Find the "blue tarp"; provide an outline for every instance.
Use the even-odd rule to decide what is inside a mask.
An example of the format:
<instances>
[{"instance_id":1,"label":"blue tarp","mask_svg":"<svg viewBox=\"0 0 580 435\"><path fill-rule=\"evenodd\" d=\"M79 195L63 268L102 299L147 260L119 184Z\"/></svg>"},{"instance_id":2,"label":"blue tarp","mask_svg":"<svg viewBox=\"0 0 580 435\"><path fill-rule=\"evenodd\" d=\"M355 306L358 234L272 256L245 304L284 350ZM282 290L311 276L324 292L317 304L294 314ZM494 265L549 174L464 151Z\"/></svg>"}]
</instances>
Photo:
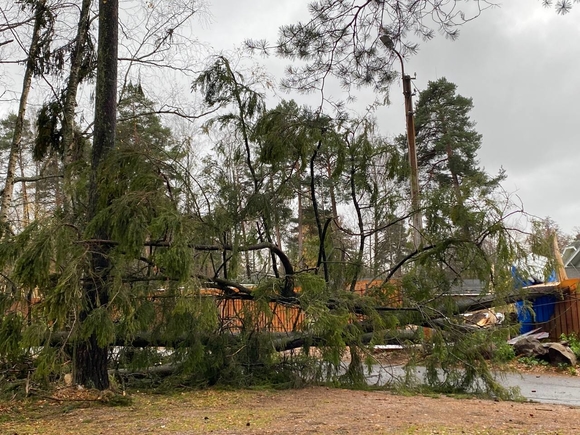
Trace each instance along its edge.
<instances>
[{"instance_id":1,"label":"blue tarp","mask_svg":"<svg viewBox=\"0 0 580 435\"><path fill-rule=\"evenodd\" d=\"M519 301L515 303L518 321L521 325L520 330L522 334L530 331L536 328L542 324L549 321L554 314L555 308L556 297L552 295L545 295L537 298L533 301Z\"/></svg>"},{"instance_id":2,"label":"blue tarp","mask_svg":"<svg viewBox=\"0 0 580 435\"><path fill-rule=\"evenodd\" d=\"M537 277L531 275L525 279L518 271L517 267L512 265L511 272L513 277L515 281L514 286L517 288L522 287L526 287L532 285L539 284L545 282L557 282L556 272L554 271L549 275L547 279L543 280Z\"/></svg>"},{"instance_id":3,"label":"blue tarp","mask_svg":"<svg viewBox=\"0 0 580 435\"><path fill-rule=\"evenodd\" d=\"M554 314L555 308L556 297L552 295L539 296L534 301L519 301L515 303L518 322L521 324L520 333L526 333L536 328L542 324L549 321ZM541 281L537 278L533 276L527 278L523 278L515 266L512 266L512 275L514 278L514 285L516 288L539 284L543 282L557 282L556 271L553 271L545 281Z\"/></svg>"}]
</instances>

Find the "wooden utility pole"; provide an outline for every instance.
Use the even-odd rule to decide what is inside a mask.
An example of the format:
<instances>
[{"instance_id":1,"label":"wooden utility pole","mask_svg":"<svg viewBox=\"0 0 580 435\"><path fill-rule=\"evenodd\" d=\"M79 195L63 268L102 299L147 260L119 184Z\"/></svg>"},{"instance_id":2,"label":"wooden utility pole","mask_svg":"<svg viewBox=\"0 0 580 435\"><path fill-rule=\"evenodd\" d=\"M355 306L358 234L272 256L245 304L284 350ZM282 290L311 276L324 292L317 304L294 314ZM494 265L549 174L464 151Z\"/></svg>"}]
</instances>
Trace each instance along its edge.
<instances>
[{"instance_id":1,"label":"wooden utility pole","mask_svg":"<svg viewBox=\"0 0 580 435\"><path fill-rule=\"evenodd\" d=\"M420 209L420 202L418 178L418 167L415 140L414 114L412 98L411 76L406 74L404 68L404 62L400 53L395 49L393 41L388 34L382 34L380 39L387 49L396 54L400 61L403 86L403 93L405 101L405 113L407 133L407 139L409 159L411 175L410 178L412 213L413 211L412 226L413 243L416 250L421 245L422 219L422 215Z\"/></svg>"},{"instance_id":2,"label":"wooden utility pole","mask_svg":"<svg viewBox=\"0 0 580 435\"><path fill-rule=\"evenodd\" d=\"M411 77L404 74L404 67L401 59L403 79L403 92L405 100L405 106L406 120L408 148L410 168L411 199L413 212L413 240L415 248L418 248L421 244L422 216L420 209L419 187L418 178L418 166L415 139L414 110L413 112L411 81Z\"/></svg>"}]
</instances>

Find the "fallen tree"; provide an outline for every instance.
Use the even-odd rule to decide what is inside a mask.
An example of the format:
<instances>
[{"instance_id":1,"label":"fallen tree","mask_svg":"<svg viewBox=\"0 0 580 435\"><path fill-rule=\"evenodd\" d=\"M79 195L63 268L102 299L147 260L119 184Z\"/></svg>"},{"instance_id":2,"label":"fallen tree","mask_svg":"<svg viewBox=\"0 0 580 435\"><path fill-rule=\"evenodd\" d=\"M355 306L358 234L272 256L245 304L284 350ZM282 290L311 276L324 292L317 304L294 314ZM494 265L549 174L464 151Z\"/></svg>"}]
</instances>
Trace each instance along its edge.
<instances>
[{"instance_id":1,"label":"fallen tree","mask_svg":"<svg viewBox=\"0 0 580 435\"><path fill-rule=\"evenodd\" d=\"M546 295L561 295L564 288L558 283L536 285L514 290L508 294L503 296L499 303L497 297L491 295L481 296L464 296L460 299L455 301L455 306L451 315L444 315L442 311L449 310L449 306L436 308L427 306L417 307L373 307L378 312L408 312L419 313L423 316L422 321L410 326L421 327L436 327L445 330L462 331L466 333L481 329L476 325L466 323L463 318L455 315L512 303L523 299L530 300ZM276 352L285 351L302 347L307 344L311 346L324 345L324 338L308 332L293 331L291 332L259 332L261 336L269 341ZM118 337L112 346L128 346L136 348L153 347L178 347L189 339L186 333L171 338L148 331L142 331L133 334L130 339ZM355 325L364 332L360 337L360 344L368 344L372 341L382 344L397 344L419 338L415 329L399 328L378 333L374 332L372 323L362 321ZM49 346L61 346L71 339L71 333L66 331L57 331L50 334L48 341ZM227 293L219 298L223 299L254 300L251 291L245 292L241 291L237 293ZM271 303L282 303L294 307L300 307L300 299L295 297L289 298L281 297L268 299ZM351 306L354 314L364 314L369 308L361 304L357 304L355 299ZM233 344L239 341L240 335L234 332L229 334L224 334ZM326 306L330 309L336 309L339 305L338 300L330 300ZM213 338L208 335L201 341L206 342Z\"/></svg>"}]
</instances>

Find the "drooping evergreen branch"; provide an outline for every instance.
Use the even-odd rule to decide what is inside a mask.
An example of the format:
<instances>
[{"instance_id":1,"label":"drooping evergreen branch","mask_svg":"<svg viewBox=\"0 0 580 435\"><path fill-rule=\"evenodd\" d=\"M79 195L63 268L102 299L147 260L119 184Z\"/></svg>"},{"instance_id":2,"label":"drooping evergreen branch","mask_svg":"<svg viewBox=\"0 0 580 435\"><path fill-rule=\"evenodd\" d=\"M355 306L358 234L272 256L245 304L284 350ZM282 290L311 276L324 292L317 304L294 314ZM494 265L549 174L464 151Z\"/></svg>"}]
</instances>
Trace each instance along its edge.
<instances>
[{"instance_id":1,"label":"drooping evergreen branch","mask_svg":"<svg viewBox=\"0 0 580 435\"><path fill-rule=\"evenodd\" d=\"M275 244L267 242L246 246L242 246L234 249L240 252L268 249L279 258L285 272L285 282L282 290L283 296L288 297L294 296L294 278L295 272L292 263L286 254ZM189 248L199 251L233 251L234 247L226 244L220 245L205 245L189 244ZM118 246L120 242L107 239L89 239L76 242L90 245L113 246ZM149 247L171 247L171 242L160 240L158 241L145 241L143 245ZM211 279L217 282L215 278Z\"/></svg>"}]
</instances>

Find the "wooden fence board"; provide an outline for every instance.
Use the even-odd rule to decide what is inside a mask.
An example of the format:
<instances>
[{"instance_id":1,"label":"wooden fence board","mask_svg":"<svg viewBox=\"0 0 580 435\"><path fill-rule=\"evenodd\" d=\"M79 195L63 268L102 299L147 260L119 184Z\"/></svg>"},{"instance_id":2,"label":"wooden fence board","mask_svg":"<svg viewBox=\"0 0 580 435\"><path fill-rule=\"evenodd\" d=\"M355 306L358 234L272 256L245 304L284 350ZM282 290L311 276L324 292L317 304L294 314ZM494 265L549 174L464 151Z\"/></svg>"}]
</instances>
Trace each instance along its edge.
<instances>
[{"instance_id":1,"label":"wooden fence board","mask_svg":"<svg viewBox=\"0 0 580 435\"><path fill-rule=\"evenodd\" d=\"M554 340L559 340L562 334L569 335L574 333L578 336L580 336L580 301L579 294L574 290L568 293L564 293L563 300L558 300L555 304L555 309L553 317L550 320L544 330L550 334L550 338Z\"/></svg>"},{"instance_id":2,"label":"wooden fence board","mask_svg":"<svg viewBox=\"0 0 580 435\"><path fill-rule=\"evenodd\" d=\"M263 331L276 332L289 332L301 329L305 316L300 307L290 307L282 304L274 303L268 303L271 313L261 311L254 301L234 299L222 300L216 299L216 303L218 307L222 323L224 328L237 331L245 327Z\"/></svg>"}]
</instances>

